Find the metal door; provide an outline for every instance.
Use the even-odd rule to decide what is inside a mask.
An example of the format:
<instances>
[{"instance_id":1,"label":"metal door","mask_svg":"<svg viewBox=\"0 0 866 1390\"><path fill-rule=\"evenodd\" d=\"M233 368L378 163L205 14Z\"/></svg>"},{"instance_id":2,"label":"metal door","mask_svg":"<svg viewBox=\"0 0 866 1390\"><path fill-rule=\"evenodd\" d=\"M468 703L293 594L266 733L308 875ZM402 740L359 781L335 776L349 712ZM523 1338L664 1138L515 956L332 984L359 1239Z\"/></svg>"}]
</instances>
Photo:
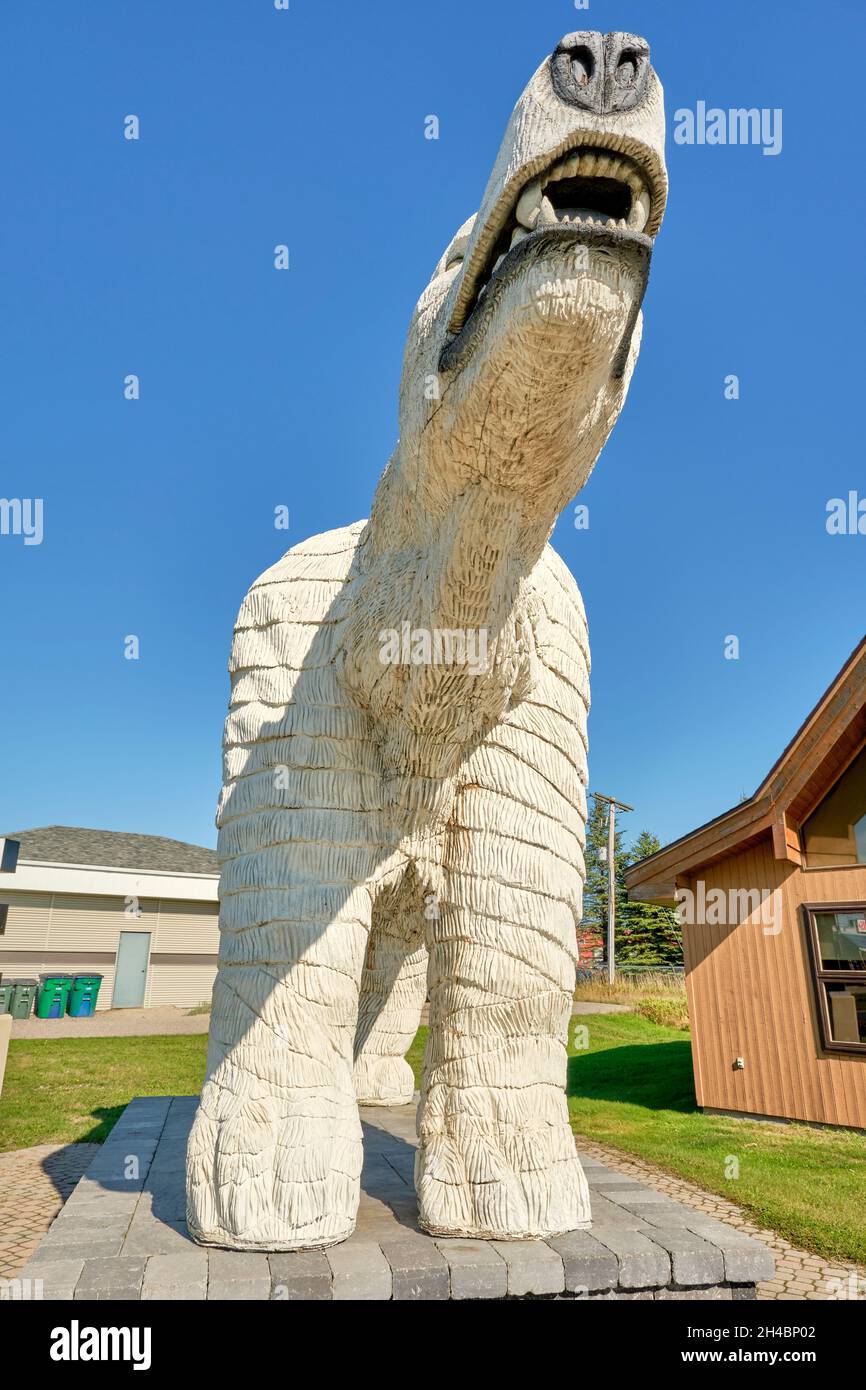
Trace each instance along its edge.
<instances>
[{"instance_id":1,"label":"metal door","mask_svg":"<svg viewBox=\"0 0 866 1390\"><path fill-rule=\"evenodd\" d=\"M151 936L149 932L120 932L112 1004L113 1008L141 1007L144 1001Z\"/></svg>"}]
</instances>

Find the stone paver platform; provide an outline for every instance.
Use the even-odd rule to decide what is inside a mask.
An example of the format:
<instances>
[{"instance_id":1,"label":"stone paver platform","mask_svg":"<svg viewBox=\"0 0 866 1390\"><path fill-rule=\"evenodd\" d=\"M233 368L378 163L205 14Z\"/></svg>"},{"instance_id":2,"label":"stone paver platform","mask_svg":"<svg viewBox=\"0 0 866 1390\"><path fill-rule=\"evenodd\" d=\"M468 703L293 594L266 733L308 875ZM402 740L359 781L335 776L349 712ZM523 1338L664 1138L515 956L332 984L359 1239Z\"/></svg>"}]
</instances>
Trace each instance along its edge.
<instances>
[{"instance_id":1,"label":"stone paver platform","mask_svg":"<svg viewBox=\"0 0 866 1390\"><path fill-rule=\"evenodd\" d=\"M593 1229L543 1241L494 1242L433 1238L419 1231L413 1181L416 1140L414 1108L364 1109L365 1162L357 1230L349 1241L324 1251L274 1255L204 1249L191 1242L184 1224L184 1149L198 1098L140 1098L132 1102L19 1277L25 1282L17 1295L59 1300L246 1299L427 1300L518 1297L661 1299L753 1299L755 1282L773 1277L773 1257L761 1243L585 1156L593 1209ZM41 1280L30 1291L25 1281Z\"/></svg>"}]
</instances>

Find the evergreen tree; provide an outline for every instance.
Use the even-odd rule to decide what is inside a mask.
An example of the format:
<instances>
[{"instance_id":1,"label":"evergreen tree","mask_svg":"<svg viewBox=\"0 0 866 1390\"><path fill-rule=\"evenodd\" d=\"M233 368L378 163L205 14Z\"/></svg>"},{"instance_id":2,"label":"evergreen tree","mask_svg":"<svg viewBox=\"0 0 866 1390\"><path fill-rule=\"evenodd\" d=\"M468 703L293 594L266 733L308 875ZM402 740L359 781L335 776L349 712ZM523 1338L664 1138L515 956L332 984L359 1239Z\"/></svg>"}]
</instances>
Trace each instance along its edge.
<instances>
[{"instance_id":1,"label":"evergreen tree","mask_svg":"<svg viewBox=\"0 0 866 1390\"><path fill-rule=\"evenodd\" d=\"M626 901L617 917L616 955L617 963L683 965L682 934L674 910L663 905L636 901ZM638 837L627 856L627 866L657 852L661 847L659 839L645 829Z\"/></svg>"}]
</instances>

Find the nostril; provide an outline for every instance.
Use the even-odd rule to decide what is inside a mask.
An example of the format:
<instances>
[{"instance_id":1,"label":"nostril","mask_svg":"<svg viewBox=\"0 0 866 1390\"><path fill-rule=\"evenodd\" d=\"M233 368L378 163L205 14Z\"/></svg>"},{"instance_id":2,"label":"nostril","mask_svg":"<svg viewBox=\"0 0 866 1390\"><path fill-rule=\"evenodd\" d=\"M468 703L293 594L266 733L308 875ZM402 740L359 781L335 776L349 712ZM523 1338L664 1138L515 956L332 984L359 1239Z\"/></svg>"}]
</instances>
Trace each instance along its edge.
<instances>
[{"instance_id":1,"label":"nostril","mask_svg":"<svg viewBox=\"0 0 866 1390\"><path fill-rule=\"evenodd\" d=\"M590 50L585 47L580 47L573 50L570 55L570 65L572 77L576 85L583 87L588 85L592 78L594 71L594 59Z\"/></svg>"},{"instance_id":2,"label":"nostril","mask_svg":"<svg viewBox=\"0 0 866 1390\"><path fill-rule=\"evenodd\" d=\"M627 86L633 83L636 79L638 68L636 55L626 53L621 56L616 70L615 79L617 84L621 86Z\"/></svg>"},{"instance_id":3,"label":"nostril","mask_svg":"<svg viewBox=\"0 0 866 1390\"><path fill-rule=\"evenodd\" d=\"M649 48L645 41L633 34L611 33L606 36L604 64L606 77L604 96L605 109L611 111L625 111L635 109L642 104L646 96L651 72Z\"/></svg>"},{"instance_id":4,"label":"nostril","mask_svg":"<svg viewBox=\"0 0 866 1390\"><path fill-rule=\"evenodd\" d=\"M602 92L605 74L605 59L604 36L590 31L577 31L564 36L550 57L550 71L553 88L559 98L564 102L583 110L598 111L602 100Z\"/></svg>"}]
</instances>

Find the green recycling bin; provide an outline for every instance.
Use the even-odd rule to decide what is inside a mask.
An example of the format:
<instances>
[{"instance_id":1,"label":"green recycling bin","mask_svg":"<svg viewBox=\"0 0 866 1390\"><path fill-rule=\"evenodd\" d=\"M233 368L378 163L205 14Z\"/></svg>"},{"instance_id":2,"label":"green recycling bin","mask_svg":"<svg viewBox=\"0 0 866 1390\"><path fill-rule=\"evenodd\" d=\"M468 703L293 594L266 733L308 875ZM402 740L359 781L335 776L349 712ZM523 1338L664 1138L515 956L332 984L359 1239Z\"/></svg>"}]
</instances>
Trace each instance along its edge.
<instances>
[{"instance_id":1,"label":"green recycling bin","mask_svg":"<svg viewBox=\"0 0 866 1390\"><path fill-rule=\"evenodd\" d=\"M13 982L9 981L4 982L0 981L0 1013L6 1013L11 1012L12 997L14 990Z\"/></svg>"},{"instance_id":2,"label":"green recycling bin","mask_svg":"<svg viewBox=\"0 0 866 1390\"><path fill-rule=\"evenodd\" d=\"M68 1014L73 1017L86 1017L92 1015L95 1010L98 995L103 976L99 974L89 974L85 975L76 975L73 979L66 1006Z\"/></svg>"},{"instance_id":3,"label":"green recycling bin","mask_svg":"<svg viewBox=\"0 0 866 1390\"><path fill-rule=\"evenodd\" d=\"M19 979L8 982L13 986L12 1000L10 1011L14 1019L28 1019L31 1013L38 986L38 981L33 979Z\"/></svg>"},{"instance_id":4,"label":"green recycling bin","mask_svg":"<svg viewBox=\"0 0 866 1390\"><path fill-rule=\"evenodd\" d=\"M72 977L65 974L42 974L40 978L38 998L36 1008L36 1016L43 1019L58 1018L64 1016L67 998L72 982Z\"/></svg>"}]
</instances>

